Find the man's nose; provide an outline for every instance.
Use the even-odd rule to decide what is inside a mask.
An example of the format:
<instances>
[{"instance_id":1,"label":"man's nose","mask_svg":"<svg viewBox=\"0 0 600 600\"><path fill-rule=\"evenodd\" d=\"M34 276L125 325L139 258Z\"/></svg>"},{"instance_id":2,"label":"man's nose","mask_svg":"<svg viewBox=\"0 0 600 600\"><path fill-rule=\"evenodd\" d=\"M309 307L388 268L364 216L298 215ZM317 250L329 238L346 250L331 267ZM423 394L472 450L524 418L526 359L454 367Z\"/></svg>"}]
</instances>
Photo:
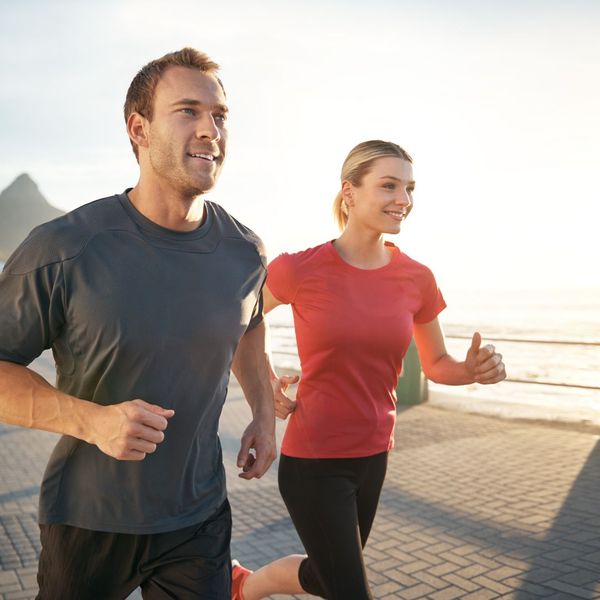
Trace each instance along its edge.
<instances>
[{"instance_id":1,"label":"man's nose","mask_svg":"<svg viewBox=\"0 0 600 600\"><path fill-rule=\"evenodd\" d=\"M216 124L212 115L205 113L199 120L196 129L196 137L200 139L204 138L213 141L220 141L220 131Z\"/></svg>"}]
</instances>

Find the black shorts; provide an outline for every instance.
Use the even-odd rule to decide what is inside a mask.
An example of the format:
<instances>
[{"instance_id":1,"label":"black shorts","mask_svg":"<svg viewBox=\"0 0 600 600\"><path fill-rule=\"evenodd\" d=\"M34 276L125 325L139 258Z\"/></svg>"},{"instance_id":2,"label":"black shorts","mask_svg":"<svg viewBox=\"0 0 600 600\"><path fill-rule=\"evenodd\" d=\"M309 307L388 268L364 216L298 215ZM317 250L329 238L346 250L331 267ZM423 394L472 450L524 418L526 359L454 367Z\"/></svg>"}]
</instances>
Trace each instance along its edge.
<instances>
[{"instance_id":1,"label":"black shorts","mask_svg":"<svg viewBox=\"0 0 600 600\"><path fill-rule=\"evenodd\" d=\"M123 600L140 585L144 599L154 600L170 598L180 600L231 600L231 562L230 558L231 512L227 499L215 514L204 522L182 529L164 533L140 535L99 532L60 524L40 525L42 548L38 569L39 600Z\"/></svg>"},{"instance_id":2,"label":"black shorts","mask_svg":"<svg viewBox=\"0 0 600 600\"><path fill-rule=\"evenodd\" d=\"M323 459L292 458L281 454L279 468L279 482L280 492L308 556L300 565L299 580L304 590L311 594L333 600L371 600L372 596L367 579L362 550L367 541L375 515L386 471L388 452L377 455L357 458Z\"/></svg>"}]
</instances>

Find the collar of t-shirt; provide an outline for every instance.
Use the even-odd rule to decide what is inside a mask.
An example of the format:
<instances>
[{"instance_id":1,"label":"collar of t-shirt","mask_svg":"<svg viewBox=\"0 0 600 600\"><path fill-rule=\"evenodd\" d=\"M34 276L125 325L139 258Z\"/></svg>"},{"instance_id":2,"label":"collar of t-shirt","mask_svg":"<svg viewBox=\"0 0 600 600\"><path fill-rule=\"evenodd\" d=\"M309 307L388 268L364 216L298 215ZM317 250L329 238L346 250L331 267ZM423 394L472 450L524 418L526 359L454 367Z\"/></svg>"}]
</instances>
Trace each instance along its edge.
<instances>
[{"instance_id":1,"label":"collar of t-shirt","mask_svg":"<svg viewBox=\"0 0 600 600\"><path fill-rule=\"evenodd\" d=\"M214 206L211 202L205 201L206 213L206 219L199 227L191 231L177 231L159 225L146 217L134 206L129 198L128 193L133 188L127 188L118 198L120 203L129 217L143 236L155 245L193 252L213 252L219 243L221 236L216 223L219 219Z\"/></svg>"}]
</instances>

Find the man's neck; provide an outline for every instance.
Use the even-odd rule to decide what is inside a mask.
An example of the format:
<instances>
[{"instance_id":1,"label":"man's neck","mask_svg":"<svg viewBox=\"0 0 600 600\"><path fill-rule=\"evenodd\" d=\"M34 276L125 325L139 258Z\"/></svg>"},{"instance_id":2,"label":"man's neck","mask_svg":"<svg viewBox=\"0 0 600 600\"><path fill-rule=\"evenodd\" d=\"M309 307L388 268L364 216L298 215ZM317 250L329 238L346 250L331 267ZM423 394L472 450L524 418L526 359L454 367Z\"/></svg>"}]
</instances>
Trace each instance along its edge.
<instances>
[{"instance_id":1,"label":"man's neck","mask_svg":"<svg viewBox=\"0 0 600 600\"><path fill-rule=\"evenodd\" d=\"M193 231L204 223L206 216L205 204L202 196L187 197L171 189L150 189L140 180L136 186L128 192L128 197L135 208L149 220L165 228L177 231Z\"/></svg>"}]
</instances>

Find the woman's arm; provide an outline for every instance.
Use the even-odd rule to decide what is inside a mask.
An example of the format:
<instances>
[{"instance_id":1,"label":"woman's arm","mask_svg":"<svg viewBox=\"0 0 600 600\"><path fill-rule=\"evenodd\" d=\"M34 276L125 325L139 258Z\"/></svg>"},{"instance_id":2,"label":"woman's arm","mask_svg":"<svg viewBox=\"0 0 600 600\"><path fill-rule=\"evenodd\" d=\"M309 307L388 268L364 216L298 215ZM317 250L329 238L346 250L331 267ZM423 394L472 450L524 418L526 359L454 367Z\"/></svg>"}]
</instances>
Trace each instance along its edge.
<instances>
[{"instance_id":1,"label":"woman's arm","mask_svg":"<svg viewBox=\"0 0 600 600\"><path fill-rule=\"evenodd\" d=\"M481 348L481 337L478 331L474 333L471 345L464 361L458 361L447 353L443 333L437 318L424 324L415 323L413 332L423 370L427 378L434 382L449 385L464 385L472 383L491 384L499 382L506 378L505 366L502 360L502 355L496 353L494 345L487 345Z\"/></svg>"},{"instance_id":2,"label":"woman's arm","mask_svg":"<svg viewBox=\"0 0 600 600\"><path fill-rule=\"evenodd\" d=\"M285 393L289 385L293 385L299 381L299 376L288 376L284 375L280 377L277 375L272 364L271 350L269 346L267 354L270 372L271 383L273 391L276 416L284 421L296 408L296 402L288 397ZM262 289L263 297L263 311L265 315L275 308L283 303L274 296L266 285Z\"/></svg>"},{"instance_id":3,"label":"woman's arm","mask_svg":"<svg viewBox=\"0 0 600 600\"><path fill-rule=\"evenodd\" d=\"M264 314L267 314L276 307L284 303L280 301L272 294L267 285L264 285L262 292L263 296L263 310Z\"/></svg>"}]
</instances>

